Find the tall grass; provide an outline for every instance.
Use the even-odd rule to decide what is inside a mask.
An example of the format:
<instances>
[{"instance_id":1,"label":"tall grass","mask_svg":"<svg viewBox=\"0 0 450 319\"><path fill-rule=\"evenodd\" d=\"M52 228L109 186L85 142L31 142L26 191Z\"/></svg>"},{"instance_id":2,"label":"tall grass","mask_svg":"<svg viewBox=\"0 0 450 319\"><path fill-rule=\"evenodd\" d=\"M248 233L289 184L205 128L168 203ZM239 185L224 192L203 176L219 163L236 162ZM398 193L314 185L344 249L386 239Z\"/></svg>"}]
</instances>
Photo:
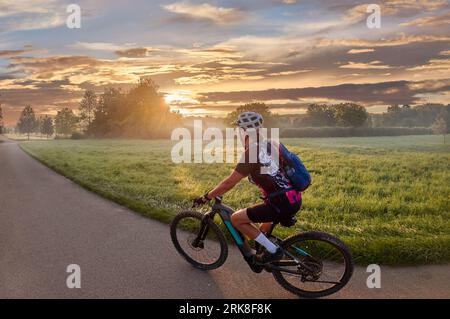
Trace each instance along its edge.
<instances>
[{"instance_id":1,"label":"tall grass","mask_svg":"<svg viewBox=\"0 0 450 319\"><path fill-rule=\"evenodd\" d=\"M300 154L313 176L313 185L304 193L304 206L298 217L299 222L294 228L278 228L279 235L286 236L299 231L320 230L339 236L350 246L359 263L412 264L450 262L450 146L441 144L438 136L410 136L405 137L309 139L288 139L284 141L290 149ZM190 207L192 198L213 187L233 169L233 164L173 164L170 158L171 141L107 140L61 141L23 141L22 148L52 168L88 188L148 216L168 223L177 211ZM246 207L258 201L258 190L245 180L225 197L225 202L236 208Z\"/></svg>"}]
</instances>

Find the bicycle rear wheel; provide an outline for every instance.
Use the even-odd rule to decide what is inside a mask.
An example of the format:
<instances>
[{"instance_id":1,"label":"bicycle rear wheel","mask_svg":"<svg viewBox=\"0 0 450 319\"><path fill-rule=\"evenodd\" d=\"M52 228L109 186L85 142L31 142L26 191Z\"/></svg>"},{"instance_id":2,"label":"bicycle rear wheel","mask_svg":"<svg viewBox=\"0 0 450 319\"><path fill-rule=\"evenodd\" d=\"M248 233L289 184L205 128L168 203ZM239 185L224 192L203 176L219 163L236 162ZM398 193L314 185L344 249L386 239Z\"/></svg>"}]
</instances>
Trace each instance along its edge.
<instances>
[{"instance_id":1,"label":"bicycle rear wheel","mask_svg":"<svg viewBox=\"0 0 450 319\"><path fill-rule=\"evenodd\" d=\"M228 246L224 235L217 225L211 219L207 218L201 213L193 211L185 211L177 215L172 222L170 227L171 237L174 245L178 252L190 263L195 267L204 270L211 270L220 267L225 261L228 255Z\"/></svg>"},{"instance_id":2,"label":"bicycle rear wheel","mask_svg":"<svg viewBox=\"0 0 450 319\"><path fill-rule=\"evenodd\" d=\"M316 298L326 296L335 293L341 289L347 284L351 277L353 272L353 263L351 255L344 243L337 238L328 234L319 232L307 232L290 237L280 243L285 251L285 257L282 261L273 263L276 268L272 272L277 282L285 289L299 296L309 298Z\"/></svg>"}]
</instances>

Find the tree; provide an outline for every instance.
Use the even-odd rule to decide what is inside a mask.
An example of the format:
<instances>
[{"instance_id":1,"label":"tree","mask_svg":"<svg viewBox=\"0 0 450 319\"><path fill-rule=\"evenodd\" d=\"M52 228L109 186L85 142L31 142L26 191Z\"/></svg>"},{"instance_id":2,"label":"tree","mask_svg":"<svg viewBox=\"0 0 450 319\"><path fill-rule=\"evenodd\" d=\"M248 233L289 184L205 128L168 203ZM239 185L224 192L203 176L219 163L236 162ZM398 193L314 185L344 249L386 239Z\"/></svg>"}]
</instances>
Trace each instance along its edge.
<instances>
[{"instance_id":1,"label":"tree","mask_svg":"<svg viewBox=\"0 0 450 319\"><path fill-rule=\"evenodd\" d=\"M54 128L53 121L47 114L42 120L42 124L40 128L40 132L47 137L48 140L49 136L53 135L54 131Z\"/></svg>"},{"instance_id":2,"label":"tree","mask_svg":"<svg viewBox=\"0 0 450 319\"><path fill-rule=\"evenodd\" d=\"M124 97L126 102L118 108L117 112L111 112L110 116L113 118L113 132L118 129L118 133L122 135L147 137L156 138L154 137L170 136L171 127L176 127L179 117L177 114L172 113L163 96L159 91L158 85L149 77L142 77L139 81Z\"/></svg>"},{"instance_id":3,"label":"tree","mask_svg":"<svg viewBox=\"0 0 450 319\"><path fill-rule=\"evenodd\" d=\"M270 128L274 123L274 117L270 111L269 107L265 103L255 102L239 106L235 111L228 114L225 120L226 125L232 127L236 126L236 122L240 114L246 112L254 112L258 113L262 115L264 119L264 126Z\"/></svg>"},{"instance_id":4,"label":"tree","mask_svg":"<svg viewBox=\"0 0 450 319\"><path fill-rule=\"evenodd\" d=\"M125 96L120 89L108 88L100 95L98 99L96 108L94 112L94 116L93 120L89 129L89 133L97 137L101 137L110 134L113 129L116 130L120 129L121 127L117 128L120 124L120 118L125 118L125 112L121 110L126 103Z\"/></svg>"},{"instance_id":5,"label":"tree","mask_svg":"<svg viewBox=\"0 0 450 319\"><path fill-rule=\"evenodd\" d=\"M67 136L71 134L75 131L77 123L78 123L78 119L75 115L72 110L68 108L65 108L59 111L58 110L55 120L55 128L56 134L60 134L64 136Z\"/></svg>"},{"instance_id":6,"label":"tree","mask_svg":"<svg viewBox=\"0 0 450 319\"><path fill-rule=\"evenodd\" d=\"M307 109L307 119L310 124L314 126L335 126L336 124L335 113L335 109L333 105L310 104Z\"/></svg>"},{"instance_id":7,"label":"tree","mask_svg":"<svg viewBox=\"0 0 450 319\"><path fill-rule=\"evenodd\" d=\"M26 106L23 110L21 114L18 122L17 127L20 133L25 134L27 134L28 141L30 137L30 133L34 132L38 124L35 114L31 106Z\"/></svg>"},{"instance_id":8,"label":"tree","mask_svg":"<svg viewBox=\"0 0 450 319\"><path fill-rule=\"evenodd\" d=\"M338 124L342 126L352 127L356 127L363 126L366 122L369 116L368 113L364 107L360 105L352 103L345 103L336 105L336 110L335 117Z\"/></svg>"},{"instance_id":9,"label":"tree","mask_svg":"<svg viewBox=\"0 0 450 319\"><path fill-rule=\"evenodd\" d=\"M4 129L3 128L4 124L3 123L3 113L2 108L0 103L0 134L2 134Z\"/></svg>"},{"instance_id":10,"label":"tree","mask_svg":"<svg viewBox=\"0 0 450 319\"><path fill-rule=\"evenodd\" d=\"M163 96L158 90L158 86L148 77L142 77L138 83L127 92L112 88L107 89L99 96L92 123L88 133L98 137L140 137L153 138L170 136L171 129L180 125L181 117L179 114L172 113Z\"/></svg>"},{"instance_id":11,"label":"tree","mask_svg":"<svg viewBox=\"0 0 450 319\"><path fill-rule=\"evenodd\" d=\"M41 129L42 129L43 121L44 117L42 116L38 116L36 120L36 124L35 128L34 133L39 134L41 135L42 138L42 136Z\"/></svg>"},{"instance_id":12,"label":"tree","mask_svg":"<svg viewBox=\"0 0 450 319\"><path fill-rule=\"evenodd\" d=\"M443 134L443 139L445 145L446 142L446 135L448 132L449 127L448 124L448 118L449 118L447 110L444 109L437 117L432 125L432 129L433 133L438 134Z\"/></svg>"},{"instance_id":13,"label":"tree","mask_svg":"<svg viewBox=\"0 0 450 319\"><path fill-rule=\"evenodd\" d=\"M94 91L88 90L87 90L84 95L83 99L81 100L79 109L80 111L80 119L85 130L85 131L89 131L93 118L94 120L94 115L97 105L97 98Z\"/></svg>"}]
</instances>

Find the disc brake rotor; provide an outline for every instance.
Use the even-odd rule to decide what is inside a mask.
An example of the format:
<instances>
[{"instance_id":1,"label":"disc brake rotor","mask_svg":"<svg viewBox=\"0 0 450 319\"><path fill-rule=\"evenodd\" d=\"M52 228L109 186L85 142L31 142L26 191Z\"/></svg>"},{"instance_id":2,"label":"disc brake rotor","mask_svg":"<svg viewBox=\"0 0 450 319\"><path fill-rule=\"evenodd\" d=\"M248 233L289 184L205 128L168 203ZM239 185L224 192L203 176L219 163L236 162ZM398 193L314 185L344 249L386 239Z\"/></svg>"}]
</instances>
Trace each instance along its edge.
<instances>
[{"instance_id":1,"label":"disc brake rotor","mask_svg":"<svg viewBox=\"0 0 450 319\"><path fill-rule=\"evenodd\" d=\"M190 248L196 251L200 251L204 249L204 242L202 241L199 242L197 246L198 247L194 246L194 241L196 240L197 236L198 235L191 234L193 235L189 235L187 239L187 242Z\"/></svg>"}]
</instances>

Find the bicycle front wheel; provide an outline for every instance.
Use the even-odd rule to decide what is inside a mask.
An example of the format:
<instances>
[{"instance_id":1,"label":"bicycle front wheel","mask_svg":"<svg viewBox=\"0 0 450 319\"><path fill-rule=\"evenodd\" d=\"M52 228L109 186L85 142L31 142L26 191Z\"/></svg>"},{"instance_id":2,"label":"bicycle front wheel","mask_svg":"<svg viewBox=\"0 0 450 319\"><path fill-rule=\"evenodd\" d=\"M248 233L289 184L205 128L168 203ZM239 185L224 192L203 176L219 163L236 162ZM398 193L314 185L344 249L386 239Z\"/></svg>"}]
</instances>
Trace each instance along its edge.
<instances>
[{"instance_id":1,"label":"bicycle front wheel","mask_svg":"<svg viewBox=\"0 0 450 319\"><path fill-rule=\"evenodd\" d=\"M191 264L195 267L204 270L210 270L218 268L223 265L228 255L228 246L224 235L217 225L210 218L204 218L203 214L193 211L185 211L177 215L172 222L170 227L171 237L174 245L178 252Z\"/></svg>"}]
</instances>

